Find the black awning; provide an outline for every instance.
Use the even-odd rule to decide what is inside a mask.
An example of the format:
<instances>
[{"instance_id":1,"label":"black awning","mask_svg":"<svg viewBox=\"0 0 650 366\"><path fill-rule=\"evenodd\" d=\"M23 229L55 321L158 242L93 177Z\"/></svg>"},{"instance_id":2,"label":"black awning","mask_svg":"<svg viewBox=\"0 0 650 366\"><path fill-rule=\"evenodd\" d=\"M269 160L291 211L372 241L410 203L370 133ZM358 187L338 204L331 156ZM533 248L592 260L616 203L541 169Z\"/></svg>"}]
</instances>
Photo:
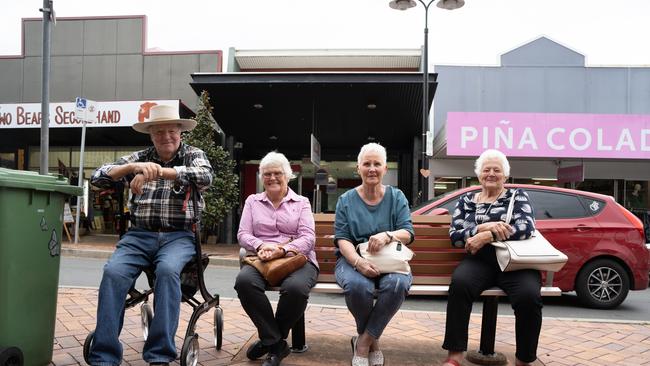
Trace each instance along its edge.
<instances>
[{"instance_id":1,"label":"black awning","mask_svg":"<svg viewBox=\"0 0 650 366\"><path fill-rule=\"evenodd\" d=\"M321 156L323 160L355 160L359 147L373 139L386 147L391 156L401 152L412 153L413 139L422 135L422 74L414 72L396 73L193 73L191 86L199 95L203 89L209 92L214 110L213 116L225 133L243 144L243 159L259 159L270 150L278 149L293 160L310 155L310 133L314 133L321 145ZM429 74L429 108L433 100L436 88L436 74Z\"/></svg>"}]
</instances>

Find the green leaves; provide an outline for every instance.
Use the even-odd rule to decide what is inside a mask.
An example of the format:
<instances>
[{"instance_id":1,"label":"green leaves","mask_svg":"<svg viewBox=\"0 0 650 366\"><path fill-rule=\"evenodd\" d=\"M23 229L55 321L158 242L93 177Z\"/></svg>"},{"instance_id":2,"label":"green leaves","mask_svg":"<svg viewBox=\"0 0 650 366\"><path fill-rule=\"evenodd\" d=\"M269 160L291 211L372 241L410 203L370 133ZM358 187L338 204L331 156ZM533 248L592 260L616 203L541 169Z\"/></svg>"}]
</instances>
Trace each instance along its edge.
<instances>
[{"instance_id":1,"label":"green leaves","mask_svg":"<svg viewBox=\"0 0 650 366\"><path fill-rule=\"evenodd\" d=\"M202 218L202 224L204 228L210 229L220 222L239 201L239 191L238 176L234 171L235 163L227 152L220 146L215 144L216 130L217 126L212 116L212 108L207 91L203 91L200 97L195 119L197 123L196 128L183 135L183 141L187 144L199 148L205 152L213 168L213 181L211 187L203 194L205 206Z\"/></svg>"}]
</instances>

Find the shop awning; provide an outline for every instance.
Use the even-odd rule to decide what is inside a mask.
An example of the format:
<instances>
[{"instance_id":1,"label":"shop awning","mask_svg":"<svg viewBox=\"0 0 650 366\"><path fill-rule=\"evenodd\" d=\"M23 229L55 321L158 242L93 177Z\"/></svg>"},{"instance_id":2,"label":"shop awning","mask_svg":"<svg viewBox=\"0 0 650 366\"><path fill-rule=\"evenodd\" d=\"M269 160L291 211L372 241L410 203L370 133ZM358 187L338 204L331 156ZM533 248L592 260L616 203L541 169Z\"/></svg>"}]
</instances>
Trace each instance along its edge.
<instances>
[{"instance_id":1,"label":"shop awning","mask_svg":"<svg viewBox=\"0 0 650 366\"><path fill-rule=\"evenodd\" d=\"M227 136L233 136L241 145L244 159L260 159L268 150L279 149L291 158L310 157L310 134L314 133L321 145L322 160L355 160L359 147L372 140L384 145L392 156L401 152L412 153L414 138L422 135L422 74L415 72L338 72L252 73L193 73L191 86L199 95L203 89L210 93L214 117ZM436 88L436 74L429 74L429 108L433 100Z\"/></svg>"}]
</instances>

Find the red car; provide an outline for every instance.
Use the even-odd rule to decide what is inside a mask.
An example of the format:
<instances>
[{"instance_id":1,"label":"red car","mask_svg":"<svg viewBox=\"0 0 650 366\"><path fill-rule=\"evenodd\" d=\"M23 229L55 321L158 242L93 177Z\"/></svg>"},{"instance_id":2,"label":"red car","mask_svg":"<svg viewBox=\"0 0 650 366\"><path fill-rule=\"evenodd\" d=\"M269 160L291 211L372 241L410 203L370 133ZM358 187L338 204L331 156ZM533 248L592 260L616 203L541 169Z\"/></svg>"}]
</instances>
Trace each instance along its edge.
<instances>
[{"instance_id":1,"label":"red car","mask_svg":"<svg viewBox=\"0 0 650 366\"><path fill-rule=\"evenodd\" d=\"M565 292L575 291L583 304L592 308L610 309L615 308L625 300L629 290L642 290L648 288L650 265L650 250L646 247L643 223L636 216L616 202L613 197L589 192L553 187L518 184L506 184L506 187L523 189L529 194L535 214L537 228L556 248L568 255L568 262L562 270L555 274L553 284ZM447 193L413 209L412 215L431 215L452 213L460 195L471 191L480 190L478 185Z\"/></svg>"}]
</instances>

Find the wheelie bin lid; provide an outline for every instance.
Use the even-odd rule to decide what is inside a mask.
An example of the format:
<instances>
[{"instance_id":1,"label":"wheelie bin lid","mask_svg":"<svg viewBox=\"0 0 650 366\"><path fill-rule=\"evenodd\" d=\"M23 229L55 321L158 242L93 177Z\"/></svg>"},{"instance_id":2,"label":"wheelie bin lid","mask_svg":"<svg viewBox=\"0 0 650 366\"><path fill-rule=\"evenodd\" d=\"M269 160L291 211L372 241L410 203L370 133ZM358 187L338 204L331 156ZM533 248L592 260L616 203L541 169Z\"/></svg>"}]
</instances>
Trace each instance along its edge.
<instances>
[{"instance_id":1,"label":"wheelie bin lid","mask_svg":"<svg viewBox=\"0 0 650 366\"><path fill-rule=\"evenodd\" d=\"M69 185L67 180L64 176L51 174L45 175L41 175L37 172L0 168L0 187L6 187L28 189L41 191L56 192L73 196L79 196L83 194L83 189L80 187Z\"/></svg>"}]
</instances>

